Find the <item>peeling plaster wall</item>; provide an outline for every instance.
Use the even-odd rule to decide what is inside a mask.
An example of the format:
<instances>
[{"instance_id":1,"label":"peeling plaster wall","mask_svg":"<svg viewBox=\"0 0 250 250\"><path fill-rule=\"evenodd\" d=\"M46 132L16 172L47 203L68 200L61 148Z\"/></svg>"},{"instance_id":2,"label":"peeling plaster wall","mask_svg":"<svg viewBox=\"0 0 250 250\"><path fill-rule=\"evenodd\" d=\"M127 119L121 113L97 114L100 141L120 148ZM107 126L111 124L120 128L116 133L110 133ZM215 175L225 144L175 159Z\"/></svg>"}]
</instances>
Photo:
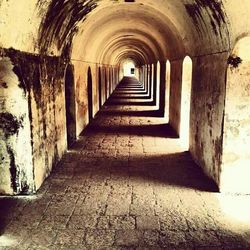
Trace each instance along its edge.
<instances>
[{"instance_id":1,"label":"peeling plaster wall","mask_svg":"<svg viewBox=\"0 0 250 250\"><path fill-rule=\"evenodd\" d=\"M219 185L220 181L221 166L223 126L224 103L225 97L225 87L226 65L228 53L221 53L221 54L199 57L193 59L193 76L191 100L190 134L190 151L197 164L202 167L205 173Z\"/></svg>"},{"instance_id":2,"label":"peeling plaster wall","mask_svg":"<svg viewBox=\"0 0 250 250\"><path fill-rule=\"evenodd\" d=\"M9 57L0 57L0 194L26 194L34 192L33 164L32 160L31 137L28 102L28 94L22 82L22 81L16 73L19 73L18 69L11 61Z\"/></svg>"},{"instance_id":3,"label":"peeling plaster wall","mask_svg":"<svg viewBox=\"0 0 250 250\"><path fill-rule=\"evenodd\" d=\"M63 61L56 57L44 57L16 51L12 50L8 50L6 53L11 59L17 68L19 80L21 82L28 99L29 113L29 121L31 130L30 137L22 138L23 143L24 142L32 148L33 169L32 171L35 184L34 190L37 190L41 185L44 180L49 174L53 166L59 161L66 149L66 124L65 107L64 84L64 77L65 65ZM20 104L19 108L25 105ZM24 157L21 162L25 162Z\"/></svg>"},{"instance_id":4,"label":"peeling plaster wall","mask_svg":"<svg viewBox=\"0 0 250 250\"><path fill-rule=\"evenodd\" d=\"M182 60L177 60L179 61L172 61L171 64L170 85L169 109L169 122L179 136L180 130L180 123L181 101L182 73Z\"/></svg>"},{"instance_id":5,"label":"peeling plaster wall","mask_svg":"<svg viewBox=\"0 0 250 250\"><path fill-rule=\"evenodd\" d=\"M250 193L250 185L249 181L250 167L250 95L250 38L248 37L239 42L239 45L234 52L234 57L242 60L239 64L229 65L227 72L226 99L224 123L223 146L222 169L222 173L220 186L222 191L227 192Z\"/></svg>"},{"instance_id":6,"label":"peeling plaster wall","mask_svg":"<svg viewBox=\"0 0 250 250\"><path fill-rule=\"evenodd\" d=\"M52 168L60 159L65 151L67 146L66 137L66 115L65 106L64 79L65 65L59 58L53 57L37 57L32 55L23 57L20 62L20 65L27 81L29 81L31 85L30 93L31 97L30 106L31 104L32 121L31 119L32 127L33 150L34 170L36 189L40 187L46 177L49 175Z\"/></svg>"}]
</instances>

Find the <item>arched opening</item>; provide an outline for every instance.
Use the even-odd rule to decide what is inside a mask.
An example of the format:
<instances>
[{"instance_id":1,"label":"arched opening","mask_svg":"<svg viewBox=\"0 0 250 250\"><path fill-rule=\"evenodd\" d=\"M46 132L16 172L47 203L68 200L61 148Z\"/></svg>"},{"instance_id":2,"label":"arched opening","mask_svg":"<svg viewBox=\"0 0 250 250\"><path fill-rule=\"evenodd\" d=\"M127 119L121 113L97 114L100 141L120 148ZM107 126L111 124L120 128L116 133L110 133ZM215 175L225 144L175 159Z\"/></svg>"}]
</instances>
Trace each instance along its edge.
<instances>
[{"instance_id":1,"label":"arched opening","mask_svg":"<svg viewBox=\"0 0 250 250\"><path fill-rule=\"evenodd\" d=\"M151 100L154 101L155 99L155 66L153 63L151 66L151 82L150 87L151 85L151 92L150 90L151 94Z\"/></svg>"},{"instance_id":2,"label":"arched opening","mask_svg":"<svg viewBox=\"0 0 250 250\"><path fill-rule=\"evenodd\" d=\"M101 109L102 105L102 76L101 67L99 67L98 70L98 83L99 97L99 109Z\"/></svg>"},{"instance_id":3,"label":"arched opening","mask_svg":"<svg viewBox=\"0 0 250 250\"><path fill-rule=\"evenodd\" d=\"M107 70L107 69L108 68L104 67L104 77L105 91L105 101L107 101L108 95L108 78L107 73L108 75Z\"/></svg>"},{"instance_id":4,"label":"arched opening","mask_svg":"<svg viewBox=\"0 0 250 250\"><path fill-rule=\"evenodd\" d=\"M160 81L161 73L160 75L161 67L159 60L156 65L156 107L159 108L160 108Z\"/></svg>"},{"instance_id":5,"label":"arched opening","mask_svg":"<svg viewBox=\"0 0 250 250\"><path fill-rule=\"evenodd\" d=\"M169 122L169 105L170 89L170 79L171 69L171 65L169 60L167 60L166 65L166 79L165 96L165 116L164 116L167 122Z\"/></svg>"},{"instance_id":6,"label":"arched opening","mask_svg":"<svg viewBox=\"0 0 250 250\"><path fill-rule=\"evenodd\" d=\"M67 137L67 144L69 148L76 139L76 119L75 100L75 92L74 73L74 69L73 65L69 64L66 68L65 75L65 101L66 117Z\"/></svg>"},{"instance_id":7,"label":"arched opening","mask_svg":"<svg viewBox=\"0 0 250 250\"><path fill-rule=\"evenodd\" d=\"M88 99L88 111L89 123L93 118L93 97L92 82L92 78L91 69L92 68L88 67L87 79L87 83Z\"/></svg>"},{"instance_id":8,"label":"arched opening","mask_svg":"<svg viewBox=\"0 0 250 250\"><path fill-rule=\"evenodd\" d=\"M226 95L224 117L223 151L222 158L222 169L220 184L220 188L222 192L245 193L250 194L250 154L249 150L250 146L250 73L250 37L246 37L238 41L231 55L228 60L227 80L226 85Z\"/></svg>"},{"instance_id":9,"label":"arched opening","mask_svg":"<svg viewBox=\"0 0 250 250\"><path fill-rule=\"evenodd\" d=\"M190 149L189 148L189 139L190 119L191 92L192 82L192 59L188 56L186 56L183 62L182 78L181 97L181 111L180 132L180 139L182 147L186 150Z\"/></svg>"},{"instance_id":10,"label":"arched opening","mask_svg":"<svg viewBox=\"0 0 250 250\"><path fill-rule=\"evenodd\" d=\"M150 94L150 88L152 80L151 79L151 69L152 71L151 65L147 65L148 74L147 75L147 79L148 77L147 82L145 88L144 88L146 92L146 94L150 96L151 92Z\"/></svg>"},{"instance_id":11,"label":"arched opening","mask_svg":"<svg viewBox=\"0 0 250 250\"><path fill-rule=\"evenodd\" d=\"M135 65L133 61L129 60L128 60L124 62L123 65L123 75L126 77L135 77Z\"/></svg>"}]
</instances>

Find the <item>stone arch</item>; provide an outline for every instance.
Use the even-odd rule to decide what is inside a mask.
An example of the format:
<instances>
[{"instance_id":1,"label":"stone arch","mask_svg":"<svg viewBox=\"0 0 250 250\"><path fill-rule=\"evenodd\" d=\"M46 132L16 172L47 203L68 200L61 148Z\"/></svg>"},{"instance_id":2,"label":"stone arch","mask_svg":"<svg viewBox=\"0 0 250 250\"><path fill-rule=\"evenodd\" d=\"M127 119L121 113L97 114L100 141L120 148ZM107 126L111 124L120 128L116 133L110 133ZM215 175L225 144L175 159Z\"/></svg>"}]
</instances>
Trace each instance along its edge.
<instances>
[{"instance_id":1,"label":"stone arch","mask_svg":"<svg viewBox=\"0 0 250 250\"><path fill-rule=\"evenodd\" d=\"M93 88L91 68L89 67L88 66L87 79L87 85L88 101L88 111L89 123L93 118Z\"/></svg>"},{"instance_id":2,"label":"stone arch","mask_svg":"<svg viewBox=\"0 0 250 250\"><path fill-rule=\"evenodd\" d=\"M188 150L189 148L189 139L190 119L190 105L191 97L192 77L192 59L188 56L187 55L184 59L183 63L182 78L181 99L181 110L180 131L180 135L181 143L184 149Z\"/></svg>"},{"instance_id":3,"label":"stone arch","mask_svg":"<svg viewBox=\"0 0 250 250\"><path fill-rule=\"evenodd\" d=\"M224 123L222 163L221 171L220 186L221 191L237 193L246 193L250 194L250 184L249 180L250 176L250 155L249 151L250 145L250 72L250 36L241 39L237 42L228 60L227 78L226 85L226 92L224 116Z\"/></svg>"},{"instance_id":4,"label":"stone arch","mask_svg":"<svg viewBox=\"0 0 250 250\"><path fill-rule=\"evenodd\" d=\"M72 64L68 64L65 70L65 98L66 114L66 118L67 136L67 140L68 148L76 139L76 114L75 95L75 87L74 72L74 68Z\"/></svg>"}]
</instances>

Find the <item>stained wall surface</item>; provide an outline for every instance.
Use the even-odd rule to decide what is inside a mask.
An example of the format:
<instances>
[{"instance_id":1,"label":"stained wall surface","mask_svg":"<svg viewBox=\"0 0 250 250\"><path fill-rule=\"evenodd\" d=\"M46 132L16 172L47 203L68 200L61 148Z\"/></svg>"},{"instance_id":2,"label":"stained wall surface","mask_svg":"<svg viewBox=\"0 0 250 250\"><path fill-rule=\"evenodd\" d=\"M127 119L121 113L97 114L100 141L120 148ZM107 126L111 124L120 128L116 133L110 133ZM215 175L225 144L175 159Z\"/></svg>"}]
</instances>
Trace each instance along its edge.
<instances>
[{"instance_id":1,"label":"stained wall surface","mask_svg":"<svg viewBox=\"0 0 250 250\"><path fill-rule=\"evenodd\" d=\"M225 63L228 57L228 53L222 53L220 54L200 57L193 59L193 68L195 69L193 75L192 89L190 126L190 151L197 164L203 168L206 174L218 184L220 183L221 164L222 148L223 126L224 103L225 97L225 78L226 74Z\"/></svg>"},{"instance_id":2,"label":"stained wall surface","mask_svg":"<svg viewBox=\"0 0 250 250\"><path fill-rule=\"evenodd\" d=\"M250 186L249 182L250 170L250 154L249 150L250 146L250 52L250 37L245 37L238 41L228 61L226 92L223 137L222 175L220 185L221 190L227 192L250 193Z\"/></svg>"}]
</instances>

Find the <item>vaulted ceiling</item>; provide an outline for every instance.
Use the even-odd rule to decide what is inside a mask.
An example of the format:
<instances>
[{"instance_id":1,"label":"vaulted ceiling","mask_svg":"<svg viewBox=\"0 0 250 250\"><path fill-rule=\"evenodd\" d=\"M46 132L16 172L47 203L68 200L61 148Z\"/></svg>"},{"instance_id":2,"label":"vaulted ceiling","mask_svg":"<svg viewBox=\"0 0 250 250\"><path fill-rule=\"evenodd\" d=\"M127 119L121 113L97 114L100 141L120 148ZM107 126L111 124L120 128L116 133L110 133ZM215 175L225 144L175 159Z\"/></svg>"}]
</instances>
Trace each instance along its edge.
<instances>
[{"instance_id":1,"label":"vaulted ceiling","mask_svg":"<svg viewBox=\"0 0 250 250\"><path fill-rule=\"evenodd\" d=\"M139 65L168 59L172 60L180 58L186 55L195 56L220 52L229 50L234 42L244 33L248 32L244 23L248 18L247 13L250 8L248 0L241 0L241 6L236 1L202 0L126 0L28 0L8 0L10 1L0 0L0 47L7 48L12 47L23 51L58 56L62 54L76 60L110 64L118 64L126 58L130 58Z\"/></svg>"}]
</instances>

